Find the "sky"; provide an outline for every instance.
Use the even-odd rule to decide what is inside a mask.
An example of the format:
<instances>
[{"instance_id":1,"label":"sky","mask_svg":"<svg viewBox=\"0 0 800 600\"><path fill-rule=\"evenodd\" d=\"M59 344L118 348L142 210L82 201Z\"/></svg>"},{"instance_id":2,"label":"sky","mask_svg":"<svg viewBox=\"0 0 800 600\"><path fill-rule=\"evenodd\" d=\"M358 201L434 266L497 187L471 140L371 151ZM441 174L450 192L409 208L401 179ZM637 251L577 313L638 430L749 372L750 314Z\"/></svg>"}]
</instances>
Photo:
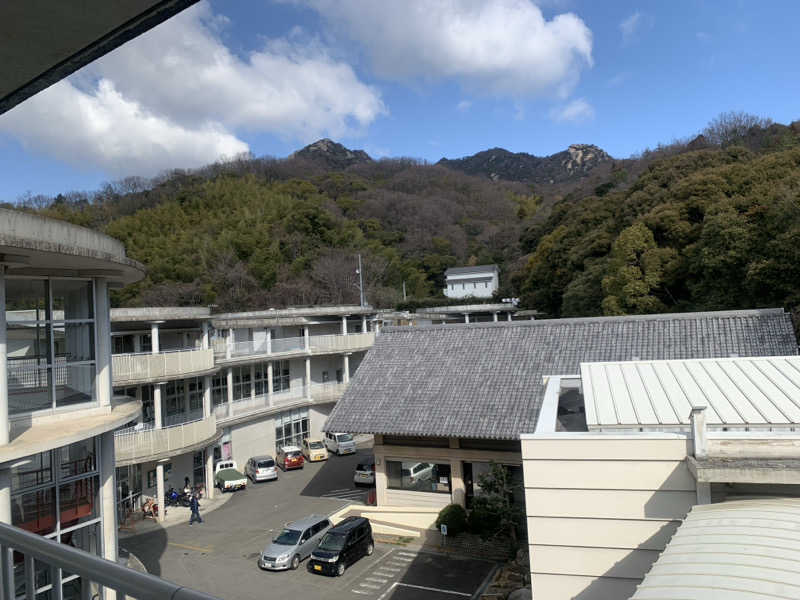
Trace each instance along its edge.
<instances>
[{"instance_id":1,"label":"sky","mask_svg":"<svg viewBox=\"0 0 800 600\"><path fill-rule=\"evenodd\" d=\"M380 157L412 157L429 161L466 156L495 146L541 156L559 152L574 143L592 143L620 158L696 133L723 111L743 111L784 123L800 119L800 73L795 28L800 19L800 3L793 0L760 2L754 0L601 2L572 0L204 0L0 116L0 202L13 202L25 195L97 190L103 182L134 176L151 177L173 168L193 168L248 152L256 156L284 157L323 136Z\"/></svg>"}]
</instances>

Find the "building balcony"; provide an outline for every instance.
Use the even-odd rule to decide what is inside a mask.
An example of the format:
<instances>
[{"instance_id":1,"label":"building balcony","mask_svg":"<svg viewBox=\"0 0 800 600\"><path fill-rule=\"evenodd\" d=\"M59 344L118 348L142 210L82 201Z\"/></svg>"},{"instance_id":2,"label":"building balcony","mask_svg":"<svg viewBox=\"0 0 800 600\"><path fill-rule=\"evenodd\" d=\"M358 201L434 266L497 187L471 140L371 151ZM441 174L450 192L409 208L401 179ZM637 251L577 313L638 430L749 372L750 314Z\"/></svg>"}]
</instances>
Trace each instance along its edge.
<instances>
[{"instance_id":1,"label":"building balcony","mask_svg":"<svg viewBox=\"0 0 800 600\"><path fill-rule=\"evenodd\" d=\"M258 341L235 342L229 346L225 340L218 340L214 342L214 352L219 362L241 362L254 358L285 358L293 356L301 356L331 354L360 351L369 349L375 342L375 331L342 335L323 335L304 337L282 338Z\"/></svg>"},{"instance_id":2,"label":"building balcony","mask_svg":"<svg viewBox=\"0 0 800 600\"><path fill-rule=\"evenodd\" d=\"M225 403L217 405L214 410L217 420L221 424L237 420L244 420L248 417L264 413L277 412L293 405L311 402L316 403L336 402L343 395L348 383L328 382L324 383L312 384L309 390L306 385L273 393L271 396L267 394L237 400L229 405Z\"/></svg>"},{"instance_id":3,"label":"building balcony","mask_svg":"<svg viewBox=\"0 0 800 600\"><path fill-rule=\"evenodd\" d=\"M147 424L115 432L115 450L117 467L147 460L157 460L206 447L222 435L217 429L217 419L213 413L208 418L185 422L160 428L155 428Z\"/></svg>"},{"instance_id":4,"label":"building balcony","mask_svg":"<svg viewBox=\"0 0 800 600\"><path fill-rule=\"evenodd\" d=\"M200 376L214 372L214 351L210 349L186 349L161 352L156 354L148 353L133 353L112 355L112 362L113 384L119 387L143 383L156 382L179 378Z\"/></svg>"}]
</instances>

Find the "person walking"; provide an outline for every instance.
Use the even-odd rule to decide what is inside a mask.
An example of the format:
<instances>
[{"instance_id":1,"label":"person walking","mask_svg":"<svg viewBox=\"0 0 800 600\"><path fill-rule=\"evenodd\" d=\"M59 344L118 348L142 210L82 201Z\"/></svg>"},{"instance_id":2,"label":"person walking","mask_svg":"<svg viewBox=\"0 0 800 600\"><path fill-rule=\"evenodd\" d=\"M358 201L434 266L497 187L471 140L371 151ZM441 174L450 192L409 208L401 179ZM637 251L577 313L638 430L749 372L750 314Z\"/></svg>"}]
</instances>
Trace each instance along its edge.
<instances>
[{"instance_id":1,"label":"person walking","mask_svg":"<svg viewBox=\"0 0 800 600\"><path fill-rule=\"evenodd\" d=\"M196 495L193 494L190 501L191 516L190 519L190 527L196 521L202 524L203 520L199 513L199 509L200 505Z\"/></svg>"}]
</instances>

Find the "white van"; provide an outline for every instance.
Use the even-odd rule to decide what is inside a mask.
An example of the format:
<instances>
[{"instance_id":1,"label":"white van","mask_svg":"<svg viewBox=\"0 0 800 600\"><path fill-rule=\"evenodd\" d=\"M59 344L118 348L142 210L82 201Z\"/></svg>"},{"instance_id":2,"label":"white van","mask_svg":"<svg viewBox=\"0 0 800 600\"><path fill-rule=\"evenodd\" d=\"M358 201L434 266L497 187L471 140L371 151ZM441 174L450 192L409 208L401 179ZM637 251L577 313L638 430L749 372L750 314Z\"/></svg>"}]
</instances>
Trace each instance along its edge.
<instances>
[{"instance_id":1,"label":"white van","mask_svg":"<svg viewBox=\"0 0 800 600\"><path fill-rule=\"evenodd\" d=\"M326 432L324 440L325 445L329 452L335 453L339 455L354 453L356 452L356 444L352 435L348 433L338 433Z\"/></svg>"}]
</instances>

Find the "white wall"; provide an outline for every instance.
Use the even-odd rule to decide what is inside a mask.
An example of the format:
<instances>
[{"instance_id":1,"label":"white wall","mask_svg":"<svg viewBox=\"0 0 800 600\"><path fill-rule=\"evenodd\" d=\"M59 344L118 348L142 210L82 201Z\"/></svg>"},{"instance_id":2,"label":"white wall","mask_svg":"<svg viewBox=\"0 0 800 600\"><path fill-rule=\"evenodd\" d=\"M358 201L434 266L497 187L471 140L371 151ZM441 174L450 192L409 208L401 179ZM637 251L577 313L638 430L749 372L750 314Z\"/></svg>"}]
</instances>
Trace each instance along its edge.
<instances>
[{"instance_id":1,"label":"white wall","mask_svg":"<svg viewBox=\"0 0 800 600\"><path fill-rule=\"evenodd\" d=\"M611 436L607 434L541 434L522 438L522 449L533 593L535 598L597 600L629 598L696 500L696 486L685 460L691 444L684 436L666 434Z\"/></svg>"},{"instance_id":2,"label":"white wall","mask_svg":"<svg viewBox=\"0 0 800 600\"><path fill-rule=\"evenodd\" d=\"M309 407L309 435L321 439L322 437L322 428L327 418L330 414L334 405L332 402L331 404L317 405Z\"/></svg>"},{"instance_id":3,"label":"white wall","mask_svg":"<svg viewBox=\"0 0 800 600\"><path fill-rule=\"evenodd\" d=\"M274 420L270 415L261 419L230 427L233 457L239 467L243 468L250 457L267 454L274 456L275 452L275 429Z\"/></svg>"}]
</instances>

